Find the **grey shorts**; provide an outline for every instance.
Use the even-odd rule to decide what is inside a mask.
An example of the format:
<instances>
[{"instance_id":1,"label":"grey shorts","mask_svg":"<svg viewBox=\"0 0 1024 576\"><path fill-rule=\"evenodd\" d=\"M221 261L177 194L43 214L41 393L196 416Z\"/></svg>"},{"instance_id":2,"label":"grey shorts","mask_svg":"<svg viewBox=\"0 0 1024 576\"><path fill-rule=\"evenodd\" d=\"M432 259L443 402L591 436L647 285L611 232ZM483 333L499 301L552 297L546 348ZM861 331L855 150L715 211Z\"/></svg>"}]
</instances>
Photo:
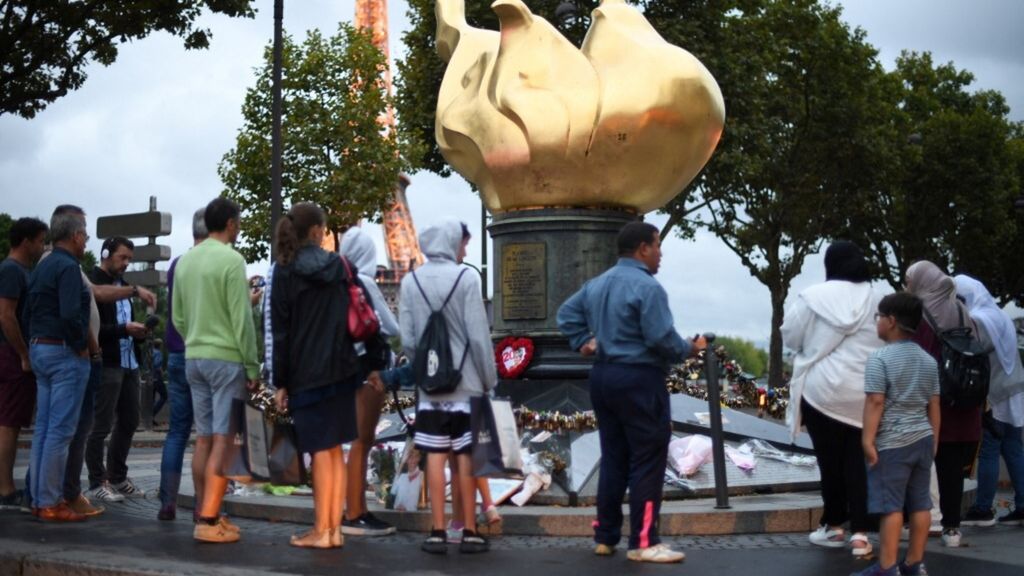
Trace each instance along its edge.
<instances>
[{"instance_id":1,"label":"grey shorts","mask_svg":"<svg viewBox=\"0 0 1024 576\"><path fill-rule=\"evenodd\" d=\"M907 446L879 451L876 465L867 469L868 491L868 513L873 514L886 514L903 511L916 512L930 510L932 505L929 489L931 469L933 461L934 437L930 435Z\"/></svg>"},{"instance_id":2,"label":"grey shorts","mask_svg":"<svg viewBox=\"0 0 1024 576\"><path fill-rule=\"evenodd\" d=\"M215 434L228 435L233 399L242 398L245 390L246 376L244 366L240 363L209 359L186 359L186 376L191 392L197 437L208 437Z\"/></svg>"}]
</instances>

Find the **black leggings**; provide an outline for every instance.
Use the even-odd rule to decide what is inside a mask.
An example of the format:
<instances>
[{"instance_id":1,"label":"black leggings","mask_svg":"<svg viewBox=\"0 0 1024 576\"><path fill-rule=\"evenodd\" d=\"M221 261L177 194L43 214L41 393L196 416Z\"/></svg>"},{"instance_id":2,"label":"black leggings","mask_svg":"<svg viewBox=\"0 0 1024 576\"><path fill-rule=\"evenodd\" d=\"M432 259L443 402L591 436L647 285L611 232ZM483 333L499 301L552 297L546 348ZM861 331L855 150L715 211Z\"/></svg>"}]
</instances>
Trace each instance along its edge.
<instances>
[{"instance_id":1,"label":"black leggings","mask_svg":"<svg viewBox=\"0 0 1024 576\"><path fill-rule=\"evenodd\" d=\"M805 401L801 403L803 421L812 440L821 476L821 492L825 507L819 524L838 527L849 520L852 533L876 531L878 523L878 518L867 513L867 481L866 468L861 439L862 433L861 429L840 422L824 414Z\"/></svg>"},{"instance_id":2,"label":"black leggings","mask_svg":"<svg viewBox=\"0 0 1024 576\"><path fill-rule=\"evenodd\" d=\"M965 471L972 462L977 454L978 442L940 442L935 458L936 473L940 498L939 504L942 514L942 525L944 529L951 528L958 528L961 523L961 510L964 486Z\"/></svg>"}]
</instances>

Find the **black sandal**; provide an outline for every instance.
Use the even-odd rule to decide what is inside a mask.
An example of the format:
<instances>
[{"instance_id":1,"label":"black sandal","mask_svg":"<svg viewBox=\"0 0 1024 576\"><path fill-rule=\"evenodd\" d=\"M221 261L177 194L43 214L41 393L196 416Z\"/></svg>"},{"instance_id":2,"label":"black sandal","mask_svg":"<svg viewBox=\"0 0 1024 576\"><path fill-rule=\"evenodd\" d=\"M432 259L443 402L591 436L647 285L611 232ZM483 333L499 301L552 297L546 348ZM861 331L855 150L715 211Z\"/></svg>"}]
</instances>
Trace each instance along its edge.
<instances>
[{"instance_id":1,"label":"black sandal","mask_svg":"<svg viewBox=\"0 0 1024 576\"><path fill-rule=\"evenodd\" d=\"M469 530L464 530L462 541L460 545L460 553L465 553L470 554L487 552L489 549L489 541L485 538L477 533Z\"/></svg>"},{"instance_id":2,"label":"black sandal","mask_svg":"<svg viewBox=\"0 0 1024 576\"><path fill-rule=\"evenodd\" d=\"M421 546L422 550L428 553L435 554L447 554L447 539L445 530L432 530L429 536L424 541Z\"/></svg>"}]
</instances>

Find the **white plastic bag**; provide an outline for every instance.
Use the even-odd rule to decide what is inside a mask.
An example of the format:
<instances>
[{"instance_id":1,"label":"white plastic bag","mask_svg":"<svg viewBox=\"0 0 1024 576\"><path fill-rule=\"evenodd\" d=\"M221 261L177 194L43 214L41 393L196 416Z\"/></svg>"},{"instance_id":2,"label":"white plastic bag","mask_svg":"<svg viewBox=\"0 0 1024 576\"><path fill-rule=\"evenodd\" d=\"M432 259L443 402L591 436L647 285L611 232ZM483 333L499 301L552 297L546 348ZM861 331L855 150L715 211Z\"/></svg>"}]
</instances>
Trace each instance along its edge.
<instances>
[{"instance_id":1,"label":"white plastic bag","mask_svg":"<svg viewBox=\"0 0 1024 576\"><path fill-rule=\"evenodd\" d=\"M685 476L690 476L697 472L702 465L712 461L712 442L710 437L701 435L692 435L672 440L669 445L669 460L677 472Z\"/></svg>"}]
</instances>

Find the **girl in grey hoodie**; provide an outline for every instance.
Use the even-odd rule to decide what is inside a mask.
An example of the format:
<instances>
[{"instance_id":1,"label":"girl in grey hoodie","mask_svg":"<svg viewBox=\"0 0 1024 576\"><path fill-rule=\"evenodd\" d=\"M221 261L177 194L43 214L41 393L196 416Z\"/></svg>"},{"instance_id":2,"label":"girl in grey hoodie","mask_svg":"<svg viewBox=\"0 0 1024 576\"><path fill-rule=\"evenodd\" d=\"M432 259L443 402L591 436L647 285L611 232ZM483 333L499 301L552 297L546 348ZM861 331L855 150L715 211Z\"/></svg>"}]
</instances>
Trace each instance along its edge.
<instances>
[{"instance_id":1,"label":"girl in grey hoodie","mask_svg":"<svg viewBox=\"0 0 1024 576\"><path fill-rule=\"evenodd\" d=\"M369 452L375 441L376 428L380 418L386 395L383 389L364 384L356 393L356 402L359 437L351 444L347 462L348 481L346 492L346 505L345 516L341 529L344 534L362 536L381 536L396 532L393 526L377 518L369 512L366 503L366 477ZM375 280L377 265L376 247L372 239L360 228L354 227L346 231L341 240L340 252L355 268L367 296L380 322L380 329L385 338L398 337L399 326ZM365 347L357 343L357 352L365 352Z\"/></svg>"}]
</instances>

